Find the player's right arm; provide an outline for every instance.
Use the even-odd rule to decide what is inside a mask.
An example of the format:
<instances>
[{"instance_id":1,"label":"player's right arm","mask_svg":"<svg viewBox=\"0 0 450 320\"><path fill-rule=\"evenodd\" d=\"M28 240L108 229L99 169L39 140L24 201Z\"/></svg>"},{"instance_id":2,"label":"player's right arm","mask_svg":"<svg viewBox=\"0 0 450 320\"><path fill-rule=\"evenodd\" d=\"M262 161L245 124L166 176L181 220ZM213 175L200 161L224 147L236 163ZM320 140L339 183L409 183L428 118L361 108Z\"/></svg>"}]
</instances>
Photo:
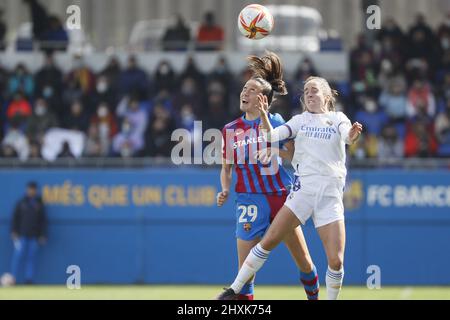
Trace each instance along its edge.
<instances>
[{"instance_id":1,"label":"player's right arm","mask_svg":"<svg viewBox=\"0 0 450 320\"><path fill-rule=\"evenodd\" d=\"M259 104L258 105L258 109L260 113L261 122L262 128L265 132L263 133L268 136L268 141L271 141L271 137L273 130L273 128L270 122L268 115L268 111L269 109L267 96L263 95L264 94L259 94L258 97Z\"/></svg>"},{"instance_id":2,"label":"player's right arm","mask_svg":"<svg viewBox=\"0 0 450 320\"><path fill-rule=\"evenodd\" d=\"M289 121L283 125L274 128L270 122L268 112L268 103L267 96L260 94L258 97L259 102L258 109L260 113L262 129L263 129L263 134L267 137L267 141L273 143L281 141L290 138L294 138L296 135L298 130L296 130L296 119L294 118Z\"/></svg>"},{"instance_id":3,"label":"player's right arm","mask_svg":"<svg viewBox=\"0 0 450 320\"><path fill-rule=\"evenodd\" d=\"M234 153L232 147L232 143L234 140L234 130L227 130L229 129L226 125L222 132L222 166L220 176L221 187L222 191L217 194L216 202L217 200L217 206L222 206L227 200L229 195L230 187L232 180L232 168L234 161Z\"/></svg>"},{"instance_id":4,"label":"player's right arm","mask_svg":"<svg viewBox=\"0 0 450 320\"><path fill-rule=\"evenodd\" d=\"M223 159L221 172L220 176L221 184L222 191L217 194L217 204L219 207L223 205L227 200L229 195L230 186L232 181L232 164L230 164L226 163L225 159Z\"/></svg>"}]
</instances>

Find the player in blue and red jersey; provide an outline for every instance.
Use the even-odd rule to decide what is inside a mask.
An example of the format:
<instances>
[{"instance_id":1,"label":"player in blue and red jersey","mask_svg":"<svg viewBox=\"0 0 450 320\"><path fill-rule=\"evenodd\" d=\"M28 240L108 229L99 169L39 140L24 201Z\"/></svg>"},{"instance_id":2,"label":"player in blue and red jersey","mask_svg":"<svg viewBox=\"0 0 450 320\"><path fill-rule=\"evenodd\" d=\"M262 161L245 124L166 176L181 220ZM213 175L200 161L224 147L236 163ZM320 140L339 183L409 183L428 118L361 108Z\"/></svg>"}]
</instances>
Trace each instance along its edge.
<instances>
[{"instance_id":1,"label":"player in blue and red jersey","mask_svg":"<svg viewBox=\"0 0 450 320\"><path fill-rule=\"evenodd\" d=\"M276 148L281 157L291 160L294 152L294 146L292 141L283 142L277 147L266 143L264 136L260 130L260 117L258 95L261 93L267 97L269 107L275 95L286 95L287 91L282 76L282 70L280 60L276 54L270 52L261 58L253 56L249 57L249 66L253 73L253 77L247 81L242 90L240 97L240 108L244 113L241 117L226 125L223 130L223 161L221 173L221 181L222 191L217 194L217 205L222 206L228 198L232 179L232 168L234 164L237 179L235 190L237 194L236 205L236 227L237 247L239 262L239 269L252 248L259 242L268 228L275 215L283 205L289 192L291 184L291 178L281 165L281 158L273 157L270 163L264 164L256 160L255 154L264 150L269 150L273 154ZM287 236L284 241L300 271L300 280L304 285L308 299L318 299L319 287L317 272L309 253L302 231L299 227ZM253 278L243 288L239 295L239 299L246 300L253 300ZM273 127L283 125L285 121L279 114L270 114L270 121Z\"/></svg>"}]
</instances>

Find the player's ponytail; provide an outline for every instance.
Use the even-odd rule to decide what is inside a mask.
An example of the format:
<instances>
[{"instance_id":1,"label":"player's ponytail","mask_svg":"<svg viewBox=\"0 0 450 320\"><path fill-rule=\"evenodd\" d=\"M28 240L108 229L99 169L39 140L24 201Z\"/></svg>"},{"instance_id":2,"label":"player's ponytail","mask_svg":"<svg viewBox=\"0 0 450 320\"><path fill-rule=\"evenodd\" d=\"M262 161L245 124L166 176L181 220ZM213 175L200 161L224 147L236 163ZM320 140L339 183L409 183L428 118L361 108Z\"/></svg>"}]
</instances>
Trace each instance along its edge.
<instances>
[{"instance_id":1,"label":"player's ponytail","mask_svg":"<svg viewBox=\"0 0 450 320\"><path fill-rule=\"evenodd\" d=\"M280 59L275 53L267 51L263 57L252 56L248 57L249 63L249 68L253 74L252 78L260 83L263 87L263 94L267 96L269 105L270 105L274 98L274 94L281 95L285 95L288 93L287 90L286 85L283 79L283 73Z\"/></svg>"}]
</instances>

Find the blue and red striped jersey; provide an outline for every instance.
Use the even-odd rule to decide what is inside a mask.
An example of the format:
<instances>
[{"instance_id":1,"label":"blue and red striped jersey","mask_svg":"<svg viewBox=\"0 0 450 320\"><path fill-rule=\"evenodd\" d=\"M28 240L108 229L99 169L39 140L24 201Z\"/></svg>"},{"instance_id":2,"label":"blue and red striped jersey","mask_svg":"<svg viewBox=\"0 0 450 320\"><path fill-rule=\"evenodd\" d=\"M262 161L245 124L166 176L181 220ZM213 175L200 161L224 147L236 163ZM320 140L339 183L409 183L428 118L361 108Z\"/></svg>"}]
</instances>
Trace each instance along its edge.
<instances>
[{"instance_id":1,"label":"blue and red striped jersey","mask_svg":"<svg viewBox=\"0 0 450 320\"><path fill-rule=\"evenodd\" d=\"M287 194L291 185L291 178L281 164L281 158L278 158L276 164L273 159L270 164L265 165L258 161L256 161L254 156L257 151L271 146L267 141L260 129L260 118L250 121L245 119L245 114L239 118L227 124L222 130L223 142L223 148L222 152L224 161L234 164L237 180L235 187L236 193L249 193L278 194L282 195ZM284 119L278 114L269 114L269 120L274 128L284 124ZM283 143L278 146L281 148Z\"/></svg>"}]
</instances>

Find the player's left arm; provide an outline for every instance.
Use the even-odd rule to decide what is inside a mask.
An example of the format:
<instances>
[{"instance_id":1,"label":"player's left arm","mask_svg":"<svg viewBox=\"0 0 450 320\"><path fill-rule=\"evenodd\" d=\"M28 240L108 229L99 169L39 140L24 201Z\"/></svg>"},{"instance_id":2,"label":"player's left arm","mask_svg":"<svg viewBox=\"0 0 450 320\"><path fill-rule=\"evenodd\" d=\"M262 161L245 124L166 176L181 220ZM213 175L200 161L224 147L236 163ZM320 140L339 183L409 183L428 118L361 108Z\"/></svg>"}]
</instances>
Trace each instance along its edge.
<instances>
[{"instance_id":1,"label":"player's left arm","mask_svg":"<svg viewBox=\"0 0 450 320\"><path fill-rule=\"evenodd\" d=\"M357 141L361 133L363 128L361 124L357 122L355 122L349 131L348 136L349 144L352 144Z\"/></svg>"},{"instance_id":2,"label":"player's left arm","mask_svg":"<svg viewBox=\"0 0 450 320\"><path fill-rule=\"evenodd\" d=\"M338 126L339 131L342 137L346 143L350 145L357 141L361 133L363 128L361 124L358 122L351 124L350 120L342 113L341 116L341 121Z\"/></svg>"},{"instance_id":3,"label":"player's left arm","mask_svg":"<svg viewBox=\"0 0 450 320\"><path fill-rule=\"evenodd\" d=\"M280 157L289 161L292 161L295 149L294 140L288 140L288 141L283 144L283 145L285 148L286 149L282 148L279 149L279 153Z\"/></svg>"},{"instance_id":4,"label":"player's left arm","mask_svg":"<svg viewBox=\"0 0 450 320\"><path fill-rule=\"evenodd\" d=\"M283 147L279 148L271 147L263 149L260 150L255 153L255 159L260 161L261 163L266 165L270 163L272 157L276 156L280 156L282 158L291 162L294 154L295 149L294 142L293 140L289 140L282 145L286 147L286 148Z\"/></svg>"}]
</instances>

